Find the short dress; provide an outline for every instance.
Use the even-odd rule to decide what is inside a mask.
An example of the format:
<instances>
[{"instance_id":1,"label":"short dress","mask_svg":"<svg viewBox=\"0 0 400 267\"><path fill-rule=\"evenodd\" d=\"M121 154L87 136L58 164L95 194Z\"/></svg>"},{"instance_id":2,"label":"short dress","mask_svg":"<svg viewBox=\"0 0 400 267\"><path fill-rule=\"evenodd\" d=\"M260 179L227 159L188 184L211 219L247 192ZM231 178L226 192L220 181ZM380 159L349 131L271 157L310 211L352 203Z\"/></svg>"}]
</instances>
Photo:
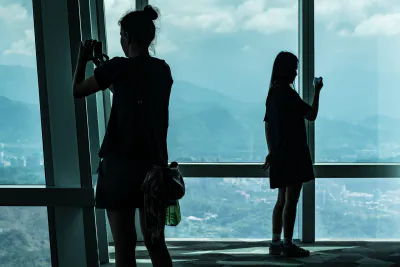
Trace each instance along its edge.
<instances>
[{"instance_id":1,"label":"short dress","mask_svg":"<svg viewBox=\"0 0 400 267\"><path fill-rule=\"evenodd\" d=\"M266 111L264 121L268 123L268 135L271 155L270 170L270 189L282 188L301 183L304 183L315 179L312 160L307 142L307 138L305 122L305 116L312 107L302 100L297 92L288 85L286 86L276 86L270 89L266 103Z\"/></svg>"},{"instance_id":2,"label":"short dress","mask_svg":"<svg viewBox=\"0 0 400 267\"><path fill-rule=\"evenodd\" d=\"M96 187L96 192L95 201L96 208L114 210L137 208L143 207L144 196L141 191L141 187L144 181L146 174L151 167L150 163L132 159L113 157L105 157L100 164L98 172L98 179Z\"/></svg>"},{"instance_id":3,"label":"short dress","mask_svg":"<svg viewBox=\"0 0 400 267\"><path fill-rule=\"evenodd\" d=\"M101 160L98 170L98 178L96 186L95 206L100 209L117 210L123 210L143 207L144 201L144 195L141 190L147 172L152 168L153 164L157 164L168 159L167 145L168 117L169 102L171 89L173 82L169 66L162 60L148 56L143 56L134 58L126 58L116 57L95 69L94 75L101 89L105 90L112 85L113 91L113 100L111 112L106 131L99 153ZM141 106L137 103L141 100Z\"/></svg>"}]
</instances>

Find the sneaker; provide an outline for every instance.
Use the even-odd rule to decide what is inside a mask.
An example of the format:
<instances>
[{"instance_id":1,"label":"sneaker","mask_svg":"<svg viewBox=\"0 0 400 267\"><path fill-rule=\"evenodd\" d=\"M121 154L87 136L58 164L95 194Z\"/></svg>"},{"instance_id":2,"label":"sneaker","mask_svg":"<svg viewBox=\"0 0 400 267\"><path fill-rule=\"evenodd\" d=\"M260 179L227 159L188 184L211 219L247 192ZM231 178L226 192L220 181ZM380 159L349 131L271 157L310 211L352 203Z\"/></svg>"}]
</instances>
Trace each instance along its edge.
<instances>
[{"instance_id":1,"label":"sneaker","mask_svg":"<svg viewBox=\"0 0 400 267\"><path fill-rule=\"evenodd\" d=\"M282 248L282 252L283 256L288 257L306 257L310 256L310 251L308 250L306 250L294 244L290 244L292 245L284 246Z\"/></svg>"},{"instance_id":2,"label":"sneaker","mask_svg":"<svg viewBox=\"0 0 400 267\"><path fill-rule=\"evenodd\" d=\"M281 242L276 242L276 243L271 242L269 246L269 255L278 256L280 256L282 252L283 244L282 240Z\"/></svg>"}]
</instances>

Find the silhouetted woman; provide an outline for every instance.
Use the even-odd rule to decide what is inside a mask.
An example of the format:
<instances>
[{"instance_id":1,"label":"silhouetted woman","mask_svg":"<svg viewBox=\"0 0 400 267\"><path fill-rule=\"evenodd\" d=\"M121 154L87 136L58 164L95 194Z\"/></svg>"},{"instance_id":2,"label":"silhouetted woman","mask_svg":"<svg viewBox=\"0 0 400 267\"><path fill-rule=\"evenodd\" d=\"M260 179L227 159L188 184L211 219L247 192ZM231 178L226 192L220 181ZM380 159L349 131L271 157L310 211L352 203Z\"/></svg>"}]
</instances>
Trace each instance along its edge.
<instances>
[{"instance_id":1,"label":"silhouetted woman","mask_svg":"<svg viewBox=\"0 0 400 267\"><path fill-rule=\"evenodd\" d=\"M304 119L314 121L317 116L320 91L323 85L322 81L315 86L314 100L312 106L306 104L292 87L297 76L298 60L296 56L288 52L280 52L274 62L269 90L266 103L265 130L269 153L263 166L264 170L270 166L270 185L271 189L279 188L278 198L273 211L272 226L273 235L269 250L270 255L282 255L292 257L302 257L309 256L310 252L295 245L292 241L297 205L303 183L314 180L313 166L307 142L306 128ZM284 231L284 242L281 241L282 226Z\"/></svg>"},{"instance_id":2,"label":"silhouetted woman","mask_svg":"<svg viewBox=\"0 0 400 267\"><path fill-rule=\"evenodd\" d=\"M74 97L85 97L98 91L110 88L113 92L113 104L105 136L99 154L103 160L99 167L99 175L96 193L96 208L106 209L115 245L116 267L131 267L136 266L135 253L137 238L135 230L135 208L139 208L143 238L154 267L171 267L172 263L165 241L164 232L162 228L162 239L158 242L152 243L151 234L144 226L144 198L141 188L146 174L153 164L159 163L161 155L164 159L168 159L167 147L168 111L170 93L173 82L169 66L163 61L149 55L149 48L154 41L156 29L153 21L158 18L158 13L150 6L146 6L143 11L134 11L127 14L119 21L121 45L126 57L116 57L112 59L95 69L94 75L84 80L85 67L89 57L93 52L94 41L88 41L81 45L79 60L74 79ZM156 153L148 147L149 136L161 150ZM143 127L142 120L143 116L147 125ZM142 102L144 113L139 107Z\"/></svg>"}]
</instances>

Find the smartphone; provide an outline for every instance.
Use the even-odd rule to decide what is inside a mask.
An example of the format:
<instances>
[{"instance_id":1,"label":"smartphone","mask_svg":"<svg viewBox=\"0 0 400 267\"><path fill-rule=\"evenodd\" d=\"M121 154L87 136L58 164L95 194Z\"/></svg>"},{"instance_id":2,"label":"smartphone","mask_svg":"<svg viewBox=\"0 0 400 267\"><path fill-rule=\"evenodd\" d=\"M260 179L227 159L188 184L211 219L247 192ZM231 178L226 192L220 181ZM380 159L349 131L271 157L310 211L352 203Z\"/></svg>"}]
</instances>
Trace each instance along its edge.
<instances>
[{"instance_id":1,"label":"smartphone","mask_svg":"<svg viewBox=\"0 0 400 267\"><path fill-rule=\"evenodd\" d=\"M314 85L316 85L316 84L321 82L322 81L322 77L315 77L314 80Z\"/></svg>"},{"instance_id":2,"label":"smartphone","mask_svg":"<svg viewBox=\"0 0 400 267\"><path fill-rule=\"evenodd\" d=\"M94 56L101 55L103 54L102 43L102 42L97 41L94 46Z\"/></svg>"}]
</instances>

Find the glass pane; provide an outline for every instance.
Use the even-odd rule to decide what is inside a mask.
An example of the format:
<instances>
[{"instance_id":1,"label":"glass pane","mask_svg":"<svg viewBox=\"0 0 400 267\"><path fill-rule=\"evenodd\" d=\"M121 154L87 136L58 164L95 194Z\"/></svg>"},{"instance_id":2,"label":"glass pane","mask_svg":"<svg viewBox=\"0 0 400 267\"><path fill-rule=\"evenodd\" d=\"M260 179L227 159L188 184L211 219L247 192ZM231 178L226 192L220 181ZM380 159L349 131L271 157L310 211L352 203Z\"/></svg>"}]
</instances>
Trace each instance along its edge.
<instances>
[{"instance_id":1,"label":"glass pane","mask_svg":"<svg viewBox=\"0 0 400 267\"><path fill-rule=\"evenodd\" d=\"M51 267L51 260L47 211L47 207L0 207L0 265L3 267L29 266L42 267Z\"/></svg>"},{"instance_id":2,"label":"glass pane","mask_svg":"<svg viewBox=\"0 0 400 267\"><path fill-rule=\"evenodd\" d=\"M268 179L258 178L185 178L186 188L186 194L180 203L182 218L180 224L176 227L166 227L166 238L209 238L213 239L226 238L257 239L271 239L272 227L272 213L277 197L278 191L270 189ZM298 225L297 220L294 233L294 238L298 238Z\"/></svg>"},{"instance_id":3,"label":"glass pane","mask_svg":"<svg viewBox=\"0 0 400 267\"><path fill-rule=\"evenodd\" d=\"M156 56L165 59L172 69L174 84L171 95L170 110L170 128L168 140L170 159L185 162L260 162L264 160L266 152L263 120L265 111L265 104L273 62L277 54L283 49L297 53L298 41L298 1L247 1L243 0L231 1L200 1L154 0L149 2L160 10L161 16L157 24L159 31L155 48Z\"/></svg>"},{"instance_id":4,"label":"glass pane","mask_svg":"<svg viewBox=\"0 0 400 267\"><path fill-rule=\"evenodd\" d=\"M400 219L400 199L399 197L400 179L396 178L366 178L362 179L358 178L324 178L316 180L316 239L346 239L350 240L381 239L400 239L400 230L397 226Z\"/></svg>"},{"instance_id":5,"label":"glass pane","mask_svg":"<svg viewBox=\"0 0 400 267\"><path fill-rule=\"evenodd\" d=\"M324 77L324 87L321 92L320 111L316 124L316 162L398 162L400 149L400 109L398 103L400 92L397 87L398 74L400 70L400 54L396 52L400 44L400 31L395 27L400 7L400 1L358 1L316 0L315 5L315 47L316 75Z\"/></svg>"},{"instance_id":6,"label":"glass pane","mask_svg":"<svg viewBox=\"0 0 400 267\"><path fill-rule=\"evenodd\" d=\"M0 96L0 184L45 184L40 113L38 84L36 64L35 39L34 35L32 1L12 0L1 0L0 5L0 36L4 36L0 41Z\"/></svg>"},{"instance_id":7,"label":"glass pane","mask_svg":"<svg viewBox=\"0 0 400 267\"><path fill-rule=\"evenodd\" d=\"M121 18L129 11L135 10L135 1L125 0L104 0L104 8L106 24L106 30L107 44L108 54L111 58L116 56L123 57L125 56L122 50L120 43L120 27L118 23Z\"/></svg>"},{"instance_id":8,"label":"glass pane","mask_svg":"<svg viewBox=\"0 0 400 267\"><path fill-rule=\"evenodd\" d=\"M42 133L39 104L39 94L36 64L35 37L34 35L32 1L12 0L0 0L0 35L4 37L0 41L0 96L0 184L45 184L43 160Z\"/></svg>"}]
</instances>

